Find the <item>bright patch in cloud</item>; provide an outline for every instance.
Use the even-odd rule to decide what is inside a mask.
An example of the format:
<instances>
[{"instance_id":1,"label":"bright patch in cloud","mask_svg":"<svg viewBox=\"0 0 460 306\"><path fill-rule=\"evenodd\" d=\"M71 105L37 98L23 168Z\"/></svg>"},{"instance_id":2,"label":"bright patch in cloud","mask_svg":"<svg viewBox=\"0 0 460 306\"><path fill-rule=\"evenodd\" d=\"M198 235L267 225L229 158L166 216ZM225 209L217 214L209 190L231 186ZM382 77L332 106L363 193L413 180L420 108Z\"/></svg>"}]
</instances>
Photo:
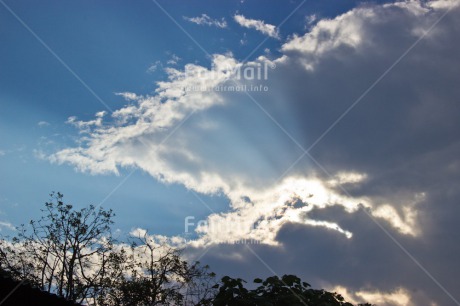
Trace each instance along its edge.
<instances>
[{"instance_id":1,"label":"bright patch in cloud","mask_svg":"<svg viewBox=\"0 0 460 306\"><path fill-rule=\"evenodd\" d=\"M436 304L432 302L430 304L428 297L423 295L423 293L417 293L413 294L408 290L404 288L398 288L390 292L382 292L375 290L362 290L353 292L346 288L341 286L336 286L331 290L341 294L346 300L355 304L367 302L371 301L377 305L394 306L417 306L416 297L421 300L424 301L425 305L430 305L435 306ZM416 296L420 294L420 297Z\"/></svg>"}]
</instances>

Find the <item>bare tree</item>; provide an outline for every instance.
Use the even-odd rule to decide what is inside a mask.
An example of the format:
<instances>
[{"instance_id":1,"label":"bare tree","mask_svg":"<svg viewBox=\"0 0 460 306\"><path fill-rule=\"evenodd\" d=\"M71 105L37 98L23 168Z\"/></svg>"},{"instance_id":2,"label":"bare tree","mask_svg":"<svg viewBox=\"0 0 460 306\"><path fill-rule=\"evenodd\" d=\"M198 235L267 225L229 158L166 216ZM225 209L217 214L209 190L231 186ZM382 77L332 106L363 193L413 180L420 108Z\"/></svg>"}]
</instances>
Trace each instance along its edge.
<instances>
[{"instance_id":1,"label":"bare tree","mask_svg":"<svg viewBox=\"0 0 460 306\"><path fill-rule=\"evenodd\" d=\"M114 213L110 210L98 209L92 205L75 211L72 205L63 203L63 195L59 193L52 193L50 201L45 204L44 215L38 220L30 220L30 232L23 224L18 229L19 234L10 241L2 239L0 243L1 250L0 259L2 269L8 271L17 279L26 279L37 285L43 290L57 294L71 300L81 302L89 295L94 295L103 285L107 266L112 258L111 251L113 247L113 241L110 230Z\"/></svg>"},{"instance_id":2,"label":"bare tree","mask_svg":"<svg viewBox=\"0 0 460 306\"><path fill-rule=\"evenodd\" d=\"M73 301L105 306L124 305L209 305L213 291L214 273L209 272L207 266L201 266L199 262L190 264L182 258L180 249L173 247L169 244L160 242L146 232L133 240L131 244L115 243L111 235L110 227L113 223L113 212L91 206L76 211L71 204L64 204L62 193L52 193L50 201L45 204L41 219L30 221L30 227L20 225L17 236L11 239L0 239L0 268L16 279L26 280L46 291L57 294Z\"/></svg>"},{"instance_id":3,"label":"bare tree","mask_svg":"<svg viewBox=\"0 0 460 306\"><path fill-rule=\"evenodd\" d=\"M201 266L198 261L191 265L186 261L182 259L180 249L174 248L164 243L158 243L153 236L149 236L146 231L142 236L137 237L128 250L122 249L120 265L118 271L126 271L117 278L111 278L111 283L106 285L106 293L99 295L98 304L107 306L116 305L207 305L211 297L212 286L215 284L214 279L215 274L208 271L209 266Z\"/></svg>"}]
</instances>

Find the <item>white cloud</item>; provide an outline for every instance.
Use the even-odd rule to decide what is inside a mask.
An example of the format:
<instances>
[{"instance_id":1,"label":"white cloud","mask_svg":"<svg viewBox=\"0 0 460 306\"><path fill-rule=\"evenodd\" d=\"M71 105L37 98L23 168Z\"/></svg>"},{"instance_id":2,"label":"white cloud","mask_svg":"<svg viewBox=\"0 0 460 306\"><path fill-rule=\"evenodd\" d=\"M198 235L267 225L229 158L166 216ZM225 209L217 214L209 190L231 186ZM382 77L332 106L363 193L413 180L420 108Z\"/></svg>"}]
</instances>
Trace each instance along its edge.
<instances>
[{"instance_id":1,"label":"white cloud","mask_svg":"<svg viewBox=\"0 0 460 306\"><path fill-rule=\"evenodd\" d=\"M215 26L219 28L225 28L227 27L227 23L223 17L221 20L216 19L212 19L212 18L205 14L200 15L202 16L194 17L189 17L183 16L184 20L200 25Z\"/></svg>"},{"instance_id":2,"label":"white cloud","mask_svg":"<svg viewBox=\"0 0 460 306\"><path fill-rule=\"evenodd\" d=\"M34 149L33 152L34 155L37 159L42 160L48 160L48 156L43 150L39 149Z\"/></svg>"},{"instance_id":3,"label":"white cloud","mask_svg":"<svg viewBox=\"0 0 460 306\"><path fill-rule=\"evenodd\" d=\"M4 221L0 221L0 232L2 229L2 227L7 229L10 230L16 230L16 228L9 222Z\"/></svg>"},{"instance_id":4,"label":"white cloud","mask_svg":"<svg viewBox=\"0 0 460 306\"><path fill-rule=\"evenodd\" d=\"M267 36L279 39L280 38L278 29L273 25L268 24L261 20L250 19L245 17L246 16L236 14L235 16L234 14L234 20L241 26L247 28L251 28L256 30Z\"/></svg>"},{"instance_id":5,"label":"white cloud","mask_svg":"<svg viewBox=\"0 0 460 306\"><path fill-rule=\"evenodd\" d=\"M338 49L339 47L346 46L356 49L364 46L366 42L364 41L366 25L377 22L376 11L372 8L360 8L348 12L333 19L321 19L307 34L300 36L296 35L282 46L282 50L287 54L297 52L301 53L303 56L302 62L307 69L312 69L315 63L321 60L321 57L329 51Z\"/></svg>"},{"instance_id":6,"label":"white cloud","mask_svg":"<svg viewBox=\"0 0 460 306\"><path fill-rule=\"evenodd\" d=\"M130 92L121 92L119 93L115 93L115 95L123 97L125 100L130 101L135 101L141 98L141 97L134 93Z\"/></svg>"},{"instance_id":7,"label":"white cloud","mask_svg":"<svg viewBox=\"0 0 460 306\"><path fill-rule=\"evenodd\" d=\"M414 305L410 300L411 295L408 291L403 289L400 289L392 293L370 292L365 291L356 293L357 296L362 298L367 301L372 301L377 304L382 305L386 305L405 306Z\"/></svg>"},{"instance_id":8,"label":"white cloud","mask_svg":"<svg viewBox=\"0 0 460 306\"><path fill-rule=\"evenodd\" d=\"M191 244L195 246L204 246L210 244L247 239L253 239L265 244L276 245L276 236L280 228L287 223L294 223L323 228L339 232L348 238L352 238L353 233L334 222L309 217L311 212L337 206L342 207L347 213L353 213L362 208L369 209L372 215L378 219L391 225L403 235L418 236L421 230L418 226L415 205L424 200L424 197L416 194L405 200L406 204L402 208L402 217L390 204L380 205L378 200L370 197L352 197L340 194L334 187L336 182L346 176L357 182L357 178L366 177L362 174L352 173L340 173L333 179L334 185L313 176L308 178L294 177L287 178L274 187L262 189L249 188L237 190L233 190L227 194L231 201L232 208L230 212L210 215L205 225L197 228L197 232L202 236Z\"/></svg>"},{"instance_id":9,"label":"white cloud","mask_svg":"<svg viewBox=\"0 0 460 306\"><path fill-rule=\"evenodd\" d=\"M0 150L0 156L2 156L6 155L6 152L4 150Z\"/></svg>"},{"instance_id":10,"label":"white cloud","mask_svg":"<svg viewBox=\"0 0 460 306\"><path fill-rule=\"evenodd\" d=\"M92 120L86 121L77 120L77 116L73 116L69 117L66 123L72 125L76 127L80 130L80 133L89 133L92 127L100 127L102 126L103 118L107 113L106 111L100 111L95 114L96 119Z\"/></svg>"},{"instance_id":11,"label":"white cloud","mask_svg":"<svg viewBox=\"0 0 460 306\"><path fill-rule=\"evenodd\" d=\"M147 231L144 229L140 228L136 228L132 230L129 234L134 237L142 238L147 235Z\"/></svg>"},{"instance_id":12,"label":"white cloud","mask_svg":"<svg viewBox=\"0 0 460 306\"><path fill-rule=\"evenodd\" d=\"M337 186L339 186L345 184L354 184L361 183L366 180L367 176L366 174L353 172L340 172L336 174L334 178L331 178L330 183L331 184Z\"/></svg>"},{"instance_id":13,"label":"white cloud","mask_svg":"<svg viewBox=\"0 0 460 306\"><path fill-rule=\"evenodd\" d=\"M309 24L309 26L313 24L318 18L316 14L310 14L312 15L308 15L306 18L306 22L308 26Z\"/></svg>"},{"instance_id":14,"label":"white cloud","mask_svg":"<svg viewBox=\"0 0 460 306\"><path fill-rule=\"evenodd\" d=\"M51 124L45 121L40 121L36 124L40 127L43 127L48 126Z\"/></svg>"},{"instance_id":15,"label":"white cloud","mask_svg":"<svg viewBox=\"0 0 460 306\"><path fill-rule=\"evenodd\" d=\"M242 45L246 45L248 42L247 38L247 34L245 32L243 35L243 38L240 39L240 44Z\"/></svg>"},{"instance_id":16,"label":"white cloud","mask_svg":"<svg viewBox=\"0 0 460 306\"><path fill-rule=\"evenodd\" d=\"M116 119L117 125L104 128L102 124L105 113L98 113L93 121L80 121L75 117L70 117L67 122L79 128L81 133L91 133L91 137L82 139L87 144L86 148L82 147L65 149L51 156L51 160L58 163L67 162L73 163L77 169L94 173L119 173L115 166L120 163L124 165L136 165L145 169L155 177L161 177L168 182L181 182L192 188L205 192L219 187L212 182L212 178L204 179L216 186L200 187L196 178L191 174L181 171L174 171L168 174L169 170L174 168L171 160L164 163L157 163L151 164L151 160L161 160L161 156L170 152L176 157L178 153L174 147L161 145L161 140L165 138L174 126L192 112L206 109L222 103L221 98L215 92L186 91L186 88L199 88L205 86L215 86L228 79L237 63L235 60L224 55L216 55L213 60L213 68L209 69L192 64L186 65L185 72L170 68L167 71L170 81L158 82L157 95L144 97L131 93L118 93L123 97L130 100L137 99L137 106L129 105L114 112L111 116ZM156 146L156 151L150 148Z\"/></svg>"},{"instance_id":17,"label":"white cloud","mask_svg":"<svg viewBox=\"0 0 460 306\"><path fill-rule=\"evenodd\" d=\"M178 63L181 59L180 57L174 54L172 54L170 59L167 62L168 65L177 65Z\"/></svg>"},{"instance_id":18,"label":"white cloud","mask_svg":"<svg viewBox=\"0 0 460 306\"><path fill-rule=\"evenodd\" d=\"M151 64L147 70L148 73L152 73L156 71L158 68L162 66L161 62L160 61L156 61L152 64Z\"/></svg>"}]
</instances>

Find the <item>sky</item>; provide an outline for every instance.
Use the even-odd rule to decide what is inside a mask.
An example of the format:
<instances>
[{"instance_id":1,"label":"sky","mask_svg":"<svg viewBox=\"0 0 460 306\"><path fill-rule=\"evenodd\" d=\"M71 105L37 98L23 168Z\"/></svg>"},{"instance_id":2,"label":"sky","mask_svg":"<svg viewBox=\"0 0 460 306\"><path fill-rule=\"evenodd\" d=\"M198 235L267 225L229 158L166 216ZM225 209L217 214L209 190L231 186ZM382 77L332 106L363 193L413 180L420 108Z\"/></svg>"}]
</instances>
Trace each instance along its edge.
<instances>
[{"instance_id":1,"label":"sky","mask_svg":"<svg viewBox=\"0 0 460 306\"><path fill-rule=\"evenodd\" d=\"M114 234L121 240L144 231L171 244L184 247L184 257L207 264L220 276L227 275L247 279L294 273L315 286L337 291L353 302L366 300L379 305L459 305L460 241L460 157L460 75L460 2L452 0L414 1L297 1L240 0L236 1L106 1L0 1L0 235L15 235L14 226L38 217L51 192L58 191L77 208L92 204L116 211Z\"/></svg>"}]
</instances>

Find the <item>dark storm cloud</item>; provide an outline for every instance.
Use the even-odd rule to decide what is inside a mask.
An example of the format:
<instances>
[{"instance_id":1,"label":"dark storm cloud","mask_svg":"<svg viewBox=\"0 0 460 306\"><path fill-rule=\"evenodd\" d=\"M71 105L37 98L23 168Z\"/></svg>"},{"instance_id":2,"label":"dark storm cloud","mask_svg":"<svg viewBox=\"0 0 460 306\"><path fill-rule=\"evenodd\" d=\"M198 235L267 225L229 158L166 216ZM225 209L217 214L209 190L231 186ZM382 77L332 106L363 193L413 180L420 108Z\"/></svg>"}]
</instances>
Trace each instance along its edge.
<instances>
[{"instance_id":1,"label":"dark storm cloud","mask_svg":"<svg viewBox=\"0 0 460 306\"><path fill-rule=\"evenodd\" d=\"M423 194L424 198L410 208L416 211L421 235L414 237L402 234L380 219L376 219L401 245L421 263L442 286L458 300L457 286L460 273L459 257L460 173L460 76L460 42L456 38L460 33L460 11L455 7L357 104L343 120L312 149L311 153L328 172L354 171L367 174L367 179L360 183L337 188L337 192L372 198L377 203L389 202L399 213L412 194ZM374 15L368 18L355 12L349 23L361 20L359 31L363 40L355 46L343 44L319 54L292 49L284 51L288 58L278 64L268 83L283 93L281 102L289 105L285 114L276 110L280 97L275 95L265 101L264 106L304 148L308 147L354 102L440 17L444 10L431 10L419 15L408 9L394 6L390 8L370 7ZM375 288L383 292L389 292L399 287L407 288L412 296L412 305L430 305L432 300L441 305L455 305L454 301L361 210L352 214L345 212L339 206L311 212L309 218L334 222L353 233L353 239L346 239L335 231L291 223L285 224L279 231L276 239L282 245L277 247L256 245L250 246L278 273L294 273L316 283L339 284L356 291ZM234 272L249 279L272 273L245 247L214 246L204 258L222 273ZM232 252L241 255L245 260L219 257ZM304 68L305 63L312 63L313 68L309 70ZM329 179L328 175L316 169L324 179ZM294 173L301 174L306 168L298 168Z\"/></svg>"}]
</instances>

